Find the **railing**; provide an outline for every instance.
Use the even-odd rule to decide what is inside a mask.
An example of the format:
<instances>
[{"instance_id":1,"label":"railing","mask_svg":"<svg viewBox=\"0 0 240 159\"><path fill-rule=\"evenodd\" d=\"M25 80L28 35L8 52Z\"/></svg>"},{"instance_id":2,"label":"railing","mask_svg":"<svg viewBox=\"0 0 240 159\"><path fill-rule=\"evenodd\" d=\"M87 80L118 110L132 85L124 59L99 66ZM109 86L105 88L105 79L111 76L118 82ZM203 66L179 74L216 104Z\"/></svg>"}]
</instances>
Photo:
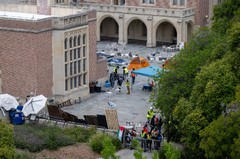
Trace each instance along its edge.
<instances>
[{"instance_id":1,"label":"railing","mask_svg":"<svg viewBox=\"0 0 240 159\"><path fill-rule=\"evenodd\" d=\"M181 10L182 9L173 9L155 8L138 7L130 6L123 6L109 5L97 4L85 3L81 3L76 5L79 7L86 8L92 8L99 12L107 12L122 13L126 13L148 15L162 16L171 17L183 17L190 16L195 14L195 10L194 7Z\"/></svg>"}]
</instances>

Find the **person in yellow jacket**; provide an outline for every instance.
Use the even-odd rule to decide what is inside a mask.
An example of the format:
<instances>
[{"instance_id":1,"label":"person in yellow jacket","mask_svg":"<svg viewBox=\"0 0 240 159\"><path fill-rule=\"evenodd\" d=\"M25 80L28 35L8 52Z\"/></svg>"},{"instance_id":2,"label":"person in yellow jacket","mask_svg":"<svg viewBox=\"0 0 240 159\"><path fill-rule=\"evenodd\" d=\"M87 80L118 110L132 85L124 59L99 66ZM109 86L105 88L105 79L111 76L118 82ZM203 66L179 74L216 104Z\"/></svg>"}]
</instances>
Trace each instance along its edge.
<instances>
[{"instance_id":1,"label":"person in yellow jacket","mask_svg":"<svg viewBox=\"0 0 240 159\"><path fill-rule=\"evenodd\" d=\"M128 69L125 67L123 67L123 77L125 81L128 77Z\"/></svg>"},{"instance_id":2,"label":"person in yellow jacket","mask_svg":"<svg viewBox=\"0 0 240 159\"><path fill-rule=\"evenodd\" d=\"M130 83L128 79L126 79L126 84L128 92L127 94L130 94Z\"/></svg>"},{"instance_id":3,"label":"person in yellow jacket","mask_svg":"<svg viewBox=\"0 0 240 159\"><path fill-rule=\"evenodd\" d=\"M147 135L145 131L143 129L140 135L141 139L141 148L145 147L144 148L144 153L146 150L146 144L147 140L145 139L147 139Z\"/></svg>"},{"instance_id":4,"label":"person in yellow jacket","mask_svg":"<svg viewBox=\"0 0 240 159\"><path fill-rule=\"evenodd\" d=\"M150 125L151 120L153 116L153 114L154 112L152 107L151 106L149 111L148 109L147 116L147 121Z\"/></svg>"}]
</instances>

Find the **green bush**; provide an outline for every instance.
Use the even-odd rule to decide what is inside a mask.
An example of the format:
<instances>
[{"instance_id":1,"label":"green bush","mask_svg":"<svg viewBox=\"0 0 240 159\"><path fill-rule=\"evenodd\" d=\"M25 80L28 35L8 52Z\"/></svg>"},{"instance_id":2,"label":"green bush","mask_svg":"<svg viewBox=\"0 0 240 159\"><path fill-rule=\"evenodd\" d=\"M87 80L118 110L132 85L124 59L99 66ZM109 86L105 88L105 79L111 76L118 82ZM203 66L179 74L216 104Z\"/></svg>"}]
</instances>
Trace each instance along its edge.
<instances>
[{"instance_id":1,"label":"green bush","mask_svg":"<svg viewBox=\"0 0 240 159\"><path fill-rule=\"evenodd\" d=\"M73 138L75 142L87 142L91 136L94 136L92 135L96 134L96 128L92 127L91 127L87 129L85 129L81 127L76 127L78 128L68 128L64 129L64 133L70 137L72 137Z\"/></svg>"},{"instance_id":2,"label":"green bush","mask_svg":"<svg viewBox=\"0 0 240 159\"><path fill-rule=\"evenodd\" d=\"M102 158L105 159L119 159L122 157L118 156L115 155L116 149L115 145L114 147L111 140L109 137L106 137L103 142L103 146L104 148L101 152Z\"/></svg>"},{"instance_id":3,"label":"green bush","mask_svg":"<svg viewBox=\"0 0 240 159\"><path fill-rule=\"evenodd\" d=\"M14 140L13 142L13 136L12 138L13 132L12 125L6 125L0 118L0 158L7 159L12 159L14 157L15 153L15 148L13 144Z\"/></svg>"},{"instance_id":4,"label":"green bush","mask_svg":"<svg viewBox=\"0 0 240 159\"><path fill-rule=\"evenodd\" d=\"M58 146L64 146L71 145L75 143L73 139L64 134L63 130L58 127L53 126L44 124L28 124L26 123L22 125L15 125L14 128L14 135L13 133L14 144L17 148L30 150L28 151L33 152L37 152L41 151L45 148L50 149L57 149Z\"/></svg>"},{"instance_id":5,"label":"green bush","mask_svg":"<svg viewBox=\"0 0 240 159\"><path fill-rule=\"evenodd\" d=\"M111 142L113 145L114 146L118 149L121 147L121 143L117 137L111 135L106 133L98 133L94 135L90 138L89 142L89 146L92 147L93 151L97 152L98 153L99 153L104 149L103 142L106 138L110 138Z\"/></svg>"}]
</instances>

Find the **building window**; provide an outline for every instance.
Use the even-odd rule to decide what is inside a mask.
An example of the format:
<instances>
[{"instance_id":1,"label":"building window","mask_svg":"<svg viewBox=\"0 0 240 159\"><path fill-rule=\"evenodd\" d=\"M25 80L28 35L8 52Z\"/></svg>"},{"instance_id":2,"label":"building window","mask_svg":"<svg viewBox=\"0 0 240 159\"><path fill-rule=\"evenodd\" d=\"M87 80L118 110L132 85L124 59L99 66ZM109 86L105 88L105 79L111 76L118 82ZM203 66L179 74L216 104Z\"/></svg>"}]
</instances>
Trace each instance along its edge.
<instances>
[{"instance_id":1,"label":"building window","mask_svg":"<svg viewBox=\"0 0 240 159\"><path fill-rule=\"evenodd\" d=\"M72 61L72 50L70 50L70 61Z\"/></svg>"},{"instance_id":2,"label":"building window","mask_svg":"<svg viewBox=\"0 0 240 159\"><path fill-rule=\"evenodd\" d=\"M74 74L76 74L77 70L76 71L77 67L76 64L77 64L76 60L74 63Z\"/></svg>"},{"instance_id":3,"label":"building window","mask_svg":"<svg viewBox=\"0 0 240 159\"><path fill-rule=\"evenodd\" d=\"M78 46L80 46L81 40L81 36L79 34L78 39Z\"/></svg>"},{"instance_id":4,"label":"building window","mask_svg":"<svg viewBox=\"0 0 240 159\"><path fill-rule=\"evenodd\" d=\"M70 89L74 88L73 87L73 78L70 78Z\"/></svg>"},{"instance_id":5,"label":"building window","mask_svg":"<svg viewBox=\"0 0 240 159\"><path fill-rule=\"evenodd\" d=\"M82 57L81 56L80 54L81 48L78 48L78 58Z\"/></svg>"},{"instance_id":6,"label":"building window","mask_svg":"<svg viewBox=\"0 0 240 159\"><path fill-rule=\"evenodd\" d=\"M84 86L86 83L86 74L84 74L83 80Z\"/></svg>"},{"instance_id":7,"label":"building window","mask_svg":"<svg viewBox=\"0 0 240 159\"><path fill-rule=\"evenodd\" d=\"M72 47L72 38L69 39L69 45L71 49Z\"/></svg>"},{"instance_id":8,"label":"building window","mask_svg":"<svg viewBox=\"0 0 240 159\"><path fill-rule=\"evenodd\" d=\"M65 91L69 90L68 89L68 80L66 78L65 83Z\"/></svg>"},{"instance_id":9,"label":"building window","mask_svg":"<svg viewBox=\"0 0 240 159\"><path fill-rule=\"evenodd\" d=\"M85 45L83 48L83 57L85 57L86 53L85 55L86 48L85 50Z\"/></svg>"},{"instance_id":10,"label":"building window","mask_svg":"<svg viewBox=\"0 0 240 159\"><path fill-rule=\"evenodd\" d=\"M76 46L76 37L74 37L74 41L73 42L75 48Z\"/></svg>"},{"instance_id":11,"label":"building window","mask_svg":"<svg viewBox=\"0 0 240 159\"><path fill-rule=\"evenodd\" d=\"M78 64L78 73L82 72L81 71L81 61L79 59Z\"/></svg>"},{"instance_id":12,"label":"building window","mask_svg":"<svg viewBox=\"0 0 240 159\"><path fill-rule=\"evenodd\" d=\"M185 6L185 1L187 0L170 0L173 2L171 2L173 6Z\"/></svg>"},{"instance_id":13,"label":"building window","mask_svg":"<svg viewBox=\"0 0 240 159\"><path fill-rule=\"evenodd\" d=\"M77 56L76 53L76 49L74 49L74 59L75 61Z\"/></svg>"},{"instance_id":14,"label":"building window","mask_svg":"<svg viewBox=\"0 0 240 159\"><path fill-rule=\"evenodd\" d=\"M64 42L65 49L67 49L67 44L68 40L66 38Z\"/></svg>"},{"instance_id":15,"label":"building window","mask_svg":"<svg viewBox=\"0 0 240 159\"><path fill-rule=\"evenodd\" d=\"M67 69L67 64L65 64L65 77L67 77L67 73L68 67Z\"/></svg>"},{"instance_id":16,"label":"building window","mask_svg":"<svg viewBox=\"0 0 240 159\"><path fill-rule=\"evenodd\" d=\"M65 49L64 50L64 59L65 79L65 91L71 91L71 90L81 86L86 85L88 81L87 76L88 71L87 64L88 59L86 58L87 56L87 44L88 42L86 38L87 38L87 34L86 33L84 34L80 34L65 38L63 44Z\"/></svg>"},{"instance_id":17,"label":"building window","mask_svg":"<svg viewBox=\"0 0 240 159\"><path fill-rule=\"evenodd\" d=\"M79 75L78 78L78 86L81 86L81 75Z\"/></svg>"},{"instance_id":18,"label":"building window","mask_svg":"<svg viewBox=\"0 0 240 159\"><path fill-rule=\"evenodd\" d=\"M86 34L84 34L83 37L83 44L85 44L86 40L85 42L86 38Z\"/></svg>"},{"instance_id":19,"label":"building window","mask_svg":"<svg viewBox=\"0 0 240 159\"><path fill-rule=\"evenodd\" d=\"M77 77L74 77L74 88L78 87L77 86Z\"/></svg>"},{"instance_id":20,"label":"building window","mask_svg":"<svg viewBox=\"0 0 240 159\"><path fill-rule=\"evenodd\" d=\"M65 60L63 61L67 62L67 53L69 52L65 51Z\"/></svg>"},{"instance_id":21,"label":"building window","mask_svg":"<svg viewBox=\"0 0 240 159\"><path fill-rule=\"evenodd\" d=\"M83 62L83 71L85 71L86 59L84 59Z\"/></svg>"},{"instance_id":22,"label":"building window","mask_svg":"<svg viewBox=\"0 0 240 159\"><path fill-rule=\"evenodd\" d=\"M141 3L145 5L151 4L151 5L155 4L155 0L141 0Z\"/></svg>"}]
</instances>

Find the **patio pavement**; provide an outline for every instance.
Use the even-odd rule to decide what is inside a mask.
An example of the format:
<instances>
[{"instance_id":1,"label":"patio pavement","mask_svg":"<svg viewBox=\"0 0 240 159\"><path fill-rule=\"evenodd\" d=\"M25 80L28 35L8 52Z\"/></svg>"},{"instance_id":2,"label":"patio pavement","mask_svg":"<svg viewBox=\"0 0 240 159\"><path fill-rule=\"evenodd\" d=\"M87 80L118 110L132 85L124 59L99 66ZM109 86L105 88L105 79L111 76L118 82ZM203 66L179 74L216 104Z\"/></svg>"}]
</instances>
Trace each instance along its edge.
<instances>
[{"instance_id":1,"label":"patio pavement","mask_svg":"<svg viewBox=\"0 0 240 159\"><path fill-rule=\"evenodd\" d=\"M145 124L147 119L147 111L151 105L149 101L150 91L146 90L142 91L143 84L150 82L151 84L151 79L145 76L137 75L135 82L131 90L131 94L129 96L127 93L127 89L123 81L122 88L122 92L118 93L113 89L102 86L101 90L109 90L113 92L111 95L105 92L96 93L91 93L89 97L83 99L80 104L74 104L71 106L62 108L62 110L66 111L76 116L81 119L84 119L83 115L94 115L98 114L105 115L104 109L109 109L110 107L107 102L110 101L117 105L114 107L117 111L117 114L120 127L121 126L125 125L127 120L128 121L136 123ZM130 44L126 46L124 53L127 53L131 51L139 54L139 56L145 58L146 53L147 54L156 52L157 50L161 51L161 47L155 48L147 48L147 46ZM134 159L133 154L134 150L124 149L116 153L124 158L130 159ZM100 50L106 50L106 44L111 43L108 41L104 41L102 42L98 42L97 49ZM149 65L159 67L163 64L154 61ZM143 154L151 158L152 154L147 152ZM108 67L110 73L115 68L113 67ZM123 71L121 66L117 73L122 73ZM130 62L131 59L124 58L125 62ZM115 82L115 88L117 86ZM107 55L109 53L106 51Z\"/></svg>"}]
</instances>

